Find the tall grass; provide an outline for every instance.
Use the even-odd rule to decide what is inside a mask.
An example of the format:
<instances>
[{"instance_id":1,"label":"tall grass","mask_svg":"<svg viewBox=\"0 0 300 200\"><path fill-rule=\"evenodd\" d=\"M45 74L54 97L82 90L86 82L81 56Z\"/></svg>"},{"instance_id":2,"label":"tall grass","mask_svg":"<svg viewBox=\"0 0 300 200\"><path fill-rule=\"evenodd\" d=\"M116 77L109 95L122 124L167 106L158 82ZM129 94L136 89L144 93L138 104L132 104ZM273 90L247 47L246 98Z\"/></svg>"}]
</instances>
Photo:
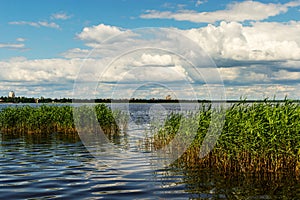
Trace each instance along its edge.
<instances>
[{"instance_id":1,"label":"tall grass","mask_svg":"<svg viewBox=\"0 0 300 200\"><path fill-rule=\"evenodd\" d=\"M219 116L215 113L219 111L207 105L205 108L184 120L178 120L184 116L178 114L173 114L165 121L165 126L161 128L154 134L153 141L154 149L159 149L170 141L179 131L188 138L190 134L185 127L196 122L199 126L194 140L184 154L178 160L177 164L183 165L188 167L195 166L202 168L213 168L224 173L247 172L263 173L272 172L291 172L300 173L300 105L287 100L282 103L272 103L267 101L260 103L249 104L242 102L231 105L226 111L225 122L220 136L213 150L205 157L200 159L199 154L200 149L209 127L212 128L212 132L216 132L218 125L210 124L212 115L215 111L214 118ZM184 128L175 128L180 126Z\"/></svg>"},{"instance_id":2,"label":"tall grass","mask_svg":"<svg viewBox=\"0 0 300 200\"><path fill-rule=\"evenodd\" d=\"M123 112L119 111L114 112L104 104L99 104L95 106L82 106L74 108L70 106L51 106L43 105L39 107L23 106L13 107L9 107L5 108L0 111L0 129L2 133L52 133L56 132L65 133L76 133L77 131L75 126L74 119L82 122L91 120L91 116L96 114L97 120L101 128L105 134L120 134L120 129L118 123L123 126L123 128L127 126L127 122L128 118L126 116ZM73 115L73 108L79 113L84 113L84 115Z\"/></svg>"}]
</instances>

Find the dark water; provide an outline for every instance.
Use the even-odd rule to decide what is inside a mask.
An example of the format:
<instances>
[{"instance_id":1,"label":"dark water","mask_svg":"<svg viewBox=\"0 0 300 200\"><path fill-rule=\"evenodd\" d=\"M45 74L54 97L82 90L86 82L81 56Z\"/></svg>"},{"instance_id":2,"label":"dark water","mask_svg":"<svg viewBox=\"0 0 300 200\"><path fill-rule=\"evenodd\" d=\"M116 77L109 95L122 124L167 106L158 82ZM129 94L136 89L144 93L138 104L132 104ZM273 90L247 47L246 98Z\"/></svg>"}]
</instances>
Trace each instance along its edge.
<instances>
[{"instance_id":1,"label":"dark water","mask_svg":"<svg viewBox=\"0 0 300 200\"><path fill-rule=\"evenodd\" d=\"M121 171L107 166L96 159L88 152L77 137L70 137L66 138L55 135L44 137L35 136L1 135L0 158L0 189L1 199L43 199L48 198L55 199L96 199L100 198L113 199L154 199L161 198L182 199L189 198L191 195L185 192L186 187L182 180L182 173L171 173L164 169L154 171L148 163L143 163L144 159L136 157L134 162L129 162L123 165Z\"/></svg>"},{"instance_id":2,"label":"dark water","mask_svg":"<svg viewBox=\"0 0 300 200\"><path fill-rule=\"evenodd\" d=\"M121 156L109 157L94 157L87 149L77 135L63 135L59 134L45 135L8 135L0 134L0 199L130 199L300 199L300 181L294 176L280 175L238 174L224 177L219 172L210 170L199 170L197 166L187 169L172 167L158 168L151 160L157 159L148 152L146 147L139 142L144 135L144 130L151 118L158 116L155 111L162 111L179 110L174 106L168 105L164 107L138 104L129 108L131 119L128 134L122 138L118 144L120 148L126 149L126 158ZM118 105L120 109L125 105ZM186 105L190 110L192 106ZM163 114L159 115L163 118Z\"/></svg>"}]
</instances>

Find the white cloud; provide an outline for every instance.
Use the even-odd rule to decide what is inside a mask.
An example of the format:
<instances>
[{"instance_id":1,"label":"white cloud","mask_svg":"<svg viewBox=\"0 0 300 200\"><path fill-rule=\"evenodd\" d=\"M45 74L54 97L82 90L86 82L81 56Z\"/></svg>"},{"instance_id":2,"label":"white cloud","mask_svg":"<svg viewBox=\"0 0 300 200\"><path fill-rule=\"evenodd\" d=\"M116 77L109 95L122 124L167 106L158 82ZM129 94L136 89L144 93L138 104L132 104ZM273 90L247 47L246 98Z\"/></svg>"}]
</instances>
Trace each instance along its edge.
<instances>
[{"instance_id":1,"label":"white cloud","mask_svg":"<svg viewBox=\"0 0 300 200\"><path fill-rule=\"evenodd\" d=\"M43 84L44 81L53 83L56 81L60 81L64 82L68 80L74 80L78 71L79 67L82 62L81 60L54 59L50 59L28 60L23 57L15 57L7 61L1 61L0 63L1 69L1 73L0 78L2 81L21 82L31 82L37 84Z\"/></svg>"},{"instance_id":2,"label":"white cloud","mask_svg":"<svg viewBox=\"0 0 300 200\"><path fill-rule=\"evenodd\" d=\"M57 12L59 13L55 13L51 15L51 19L66 20L71 18L73 16L66 14L68 13L62 12Z\"/></svg>"},{"instance_id":3,"label":"white cloud","mask_svg":"<svg viewBox=\"0 0 300 200\"><path fill-rule=\"evenodd\" d=\"M300 60L287 60L287 61L281 64L281 68L284 69L299 69L300 65Z\"/></svg>"},{"instance_id":4,"label":"white cloud","mask_svg":"<svg viewBox=\"0 0 300 200\"><path fill-rule=\"evenodd\" d=\"M141 62L134 62L138 65L161 66L168 66L173 65L174 67L174 62L172 56L167 54L163 55L157 55L159 54L153 55L147 53L143 53L141 57Z\"/></svg>"},{"instance_id":5,"label":"white cloud","mask_svg":"<svg viewBox=\"0 0 300 200\"><path fill-rule=\"evenodd\" d=\"M77 48L72 48L74 49L70 49L65 52L64 51L61 55L65 57L66 58L83 58L87 57L90 52L90 50Z\"/></svg>"},{"instance_id":6,"label":"white cloud","mask_svg":"<svg viewBox=\"0 0 300 200\"><path fill-rule=\"evenodd\" d=\"M290 81L293 80L300 81L300 72L293 72L285 70L279 70L278 72L274 72L274 76L273 79L278 80L282 80L285 81L283 80L287 81L286 80Z\"/></svg>"},{"instance_id":7,"label":"white cloud","mask_svg":"<svg viewBox=\"0 0 300 200\"><path fill-rule=\"evenodd\" d=\"M41 21L36 22L24 21L11 21L13 22L9 22L9 24L14 25L27 25L35 27L45 27L49 28L60 29L60 26L57 24L53 22Z\"/></svg>"},{"instance_id":8,"label":"white cloud","mask_svg":"<svg viewBox=\"0 0 300 200\"><path fill-rule=\"evenodd\" d=\"M193 64L200 66L207 64L208 60L202 51L197 44L183 35L187 34L179 31L180 30L169 28L148 28L144 29L128 30L117 27L100 24L100 25L89 27L84 28L82 32L76 35L78 38L84 41L87 46L90 47L95 48L90 56L106 57L110 57L119 56L127 52L133 51L137 51L145 49L151 49L151 48L155 50L154 54L150 54L153 56L160 50L169 51L169 53L175 52L180 55L185 57L192 62L200 62ZM196 51L200 51L202 52L194 52Z\"/></svg>"},{"instance_id":9,"label":"white cloud","mask_svg":"<svg viewBox=\"0 0 300 200\"><path fill-rule=\"evenodd\" d=\"M248 20L263 20L268 18L274 16L287 12L289 7L296 7L300 5L300 1L292 1L285 4L277 4L271 3L265 4L260 2L254 1L244 1L242 2L238 2L230 3L225 10L220 10L209 12L198 12L191 10L180 10L176 12L165 11L149 10L144 13L139 17L146 19L172 19L180 21L189 21L197 23L213 23L219 21L233 21L242 22Z\"/></svg>"},{"instance_id":10,"label":"white cloud","mask_svg":"<svg viewBox=\"0 0 300 200\"><path fill-rule=\"evenodd\" d=\"M300 5L300 1L298 0L294 1L292 1L285 4L287 7L296 7Z\"/></svg>"},{"instance_id":11,"label":"white cloud","mask_svg":"<svg viewBox=\"0 0 300 200\"><path fill-rule=\"evenodd\" d=\"M204 0L197 0L195 4L196 7L198 7L206 2L207 0L202 1Z\"/></svg>"},{"instance_id":12,"label":"white cloud","mask_svg":"<svg viewBox=\"0 0 300 200\"><path fill-rule=\"evenodd\" d=\"M25 49L25 44L21 43L25 41L25 39L23 38L16 38L16 41L20 43L0 43L0 49L3 48L1 49L6 49L21 50L25 50L26 48Z\"/></svg>"},{"instance_id":13,"label":"white cloud","mask_svg":"<svg viewBox=\"0 0 300 200\"><path fill-rule=\"evenodd\" d=\"M221 22L219 26L210 25L202 28L186 30L178 30L182 35L178 42L173 33L174 29L147 30L148 36L151 36L151 32L155 32L157 37L149 40L138 35L144 31L132 31L132 34L122 38L122 34L114 38L109 39L106 43L101 43L104 39L103 35L103 30L116 30L125 32L127 31L120 28L103 25L91 27L88 32L88 37L83 37L89 46L98 46L93 50L94 54L101 55L106 58L117 56L118 61L113 61L114 70L105 76L105 81L116 81L124 80L125 74L127 82L134 81L137 77L140 81L142 76L146 80L158 80L173 81L176 79L160 76L153 77L149 74L151 70L144 70L144 76L125 73L133 66L148 66L155 65L170 69L170 66L176 66L176 70L186 77L196 72L187 68L183 61L170 54L163 51L167 49L177 52L185 58L193 60L195 56L195 62L200 61L196 66L204 66L203 61L199 56L201 54L192 51L196 44L203 48L215 61L222 60L227 61L226 68L221 65L218 73L214 70L207 68L199 69L202 74L202 78L197 81L209 81L211 84L219 73L223 80L230 84L244 85L245 84L268 84L274 81L295 80L295 78L276 79L277 75L275 72L281 67L287 69L299 67L298 63L290 61L300 59L300 27L300 22L293 21L288 23L258 22L245 26L236 22ZM274 67L264 71L264 65L277 65ZM167 73L162 68L159 75ZM242 64L233 68L235 62ZM153 48L156 50L146 51L149 47ZM80 55L81 49L74 50ZM187 36L192 41L189 41L183 36ZM132 53L122 55L125 51ZM258 63L257 66L252 66L252 63ZM101 31L94 27L101 27ZM289 38L286 37L286 33L289 33ZM86 50L82 50L85 55Z\"/></svg>"},{"instance_id":14,"label":"white cloud","mask_svg":"<svg viewBox=\"0 0 300 200\"><path fill-rule=\"evenodd\" d=\"M22 49L20 50L25 49L25 45L23 44L19 44L5 43L0 43L0 48L11 49Z\"/></svg>"},{"instance_id":15,"label":"white cloud","mask_svg":"<svg viewBox=\"0 0 300 200\"><path fill-rule=\"evenodd\" d=\"M286 95L289 99L299 99L300 94L299 90L300 84L291 85L275 84L256 84L258 85L240 86L226 86L226 93L227 99L238 99L241 97L249 99L257 99L272 98L275 96L277 100L284 99Z\"/></svg>"},{"instance_id":16,"label":"white cloud","mask_svg":"<svg viewBox=\"0 0 300 200\"><path fill-rule=\"evenodd\" d=\"M262 22L252 23L248 27L236 22L227 23L222 21L219 26L209 25L203 28L187 30L178 30L183 34L181 40L184 41L184 35L199 45L215 60L221 59L229 61L229 66L231 61L239 61L242 65L243 61L248 67L253 62L269 62L269 63L281 61L277 67L296 68L296 64L290 65L285 64L290 60L300 59L299 49L300 45L300 38L297 36L300 35L299 22L279 23ZM156 30L157 35L161 35L155 40L149 40L139 37L122 37L112 38L106 43L103 43L109 32L118 33L128 31L117 27L107 26L102 24L91 28L87 28L82 33L88 33L85 37L81 37L89 46L100 47L93 50L95 54L102 55L103 57L112 56L120 56L125 51L132 51L140 49L144 52L143 48L154 47L161 50L165 48L176 50L181 49L181 54L185 57L192 58L195 53L192 52L188 53L185 49L193 49L193 45L188 42L170 43L169 39L173 37L171 29L160 30ZM159 65L163 66L176 65L176 60L171 56L157 50L153 52L141 54L140 57L132 56L122 63L118 64L125 66L130 63L135 66L150 65ZM255 72L252 73L241 70L243 68L234 68L220 68L222 77L226 81L237 81L237 83L250 82L269 82L270 78L268 74ZM87 54L87 50L73 49L73 56L80 56L80 53ZM288 31L289 37L285 37ZM84 36L81 32L79 35ZM184 69L181 73L185 73Z\"/></svg>"},{"instance_id":17,"label":"white cloud","mask_svg":"<svg viewBox=\"0 0 300 200\"><path fill-rule=\"evenodd\" d=\"M118 27L101 24L98 24L100 25L89 27L85 27L82 31L81 33L77 34L77 37L81 40L85 41L92 46L93 46L93 43L101 43L110 38L117 35L121 35L120 34L125 32L125 31Z\"/></svg>"},{"instance_id":18,"label":"white cloud","mask_svg":"<svg viewBox=\"0 0 300 200\"><path fill-rule=\"evenodd\" d=\"M296 60L300 60L300 22L279 23L273 22L256 22L249 26L243 26L242 24L235 22L221 22L219 26L209 25L202 28L186 30L183 33L198 44L210 55L215 59L227 59L245 61L257 61Z\"/></svg>"},{"instance_id":19,"label":"white cloud","mask_svg":"<svg viewBox=\"0 0 300 200\"><path fill-rule=\"evenodd\" d=\"M182 9L187 6L184 4L179 4L167 2L165 3L160 7L172 9L178 8L176 9Z\"/></svg>"},{"instance_id":20,"label":"white cloud","mask_svg":"<svg viewBox=\"0 0 300 200\"><path fill-rule=\"evenodd\" d=\"M23 57L14 57L9 60L5 61L0 61L0 66L1 72L0 77L1 83L1 87L4 87L0 95L6 95L6 91L14 90L18 96L26 96L30 97L33 96L38 97L42 96L51 97L71 97L72 93L73 81L74 81L80 67L82 60L51 59L28 60Z\"/></svg>"},{"instance_id":21,"label":"white cloud","mask_svg":"<svg viewBox=\"0 0 300 200\"><path fill-rule=\"evenodd\" d=\"M65 97L73 92L73 81L77 81L79 89L86 88L82 93L82 97L92 98L94 94L101 93L101 97L110 97L114 91L115 97L122 98L131 97L140 86L155 82L166 90L162 90L149 88L141 89L140 97L154 97L162 92L173 91L181 97L192 98L195 92L201 98L208 98L208 84L213 95L218 95L222 87L217 77L221 77L225 83L227 97L237 99L241 96L256 97L261 99L263 95L272 97L274 93L282 96L286 94L300 97L300 92L296 92L300 81L299 67L300 63L300 22L279 23L263 22L252 23L246 26L236 22L221 22L220 25L210 25L196 29L184 30L161 28L151 28L143 30L128 30L117 27L102 24L85 28L76 36L88 45L86 49L75 48L67 51L62 54L66 59L51 59L29 60L22 57L15 57L10 60L0 62L1 73L0 78L7 91L10 86L24 84L19 87L21 91L31 94L25 86L42 95L53 94ZM217 71L213 65L208 66L210 59L205 53L199 50L199 45L215 60L225 60L228 65L220 65ZM100 91L94 91L98 84ZM197 67L197 71L193 66Z\"/></svg>"},{"instance_id":22,"label":"white cloud","mask_svg":"<svg viewBox=\"0 0 300 200\"><path fill-rule=\"evenodd\" d=\"M39 21L41 22L38 22L39 25L45 27L58 29L61 27L59 25L53 22Z\"/></svg>"},{"instance_id":23,"label":"white cloud","mask_svg":"<svg viewBox=\"0 0 300 200\"><path fill-rule=\"evenodd\" d=\"M130 91L134 91L136 86L151 83L161 84L170 87L178 87L178 90L183 88L178 85L184 85L193 83L200 84L205 82L205 78L200 76L194 66L201 67L211 67L210 59L200 50L199 46L175 29L154 28L131 30L126 30L116 27L99 24L101 25L84 28L82 32L78 34L78 38L83 40L88 47L97 47L91 51L88 58L99 59L97 64L84 64L79 78L80 82L86 82L85 87L80 86L79 89L84 88L92 88L90 80L98 80L101 84L101 95L108 95L113 92L115 86L123 89L117 95L123 94L127 96L122 96L127 98ZM79 58L81 53L86 54L85 49L73 49L70 51L66 52L65 56L75 57ZM218 73L214 70L209 71L205 69L203 74L213 73L214 80L216 83ZM88 94L93 94L91 90Z\"/></svg>"},{"instance_id":24,"label":"white cloud","mask_svg":"<svg viewBox=\"0 0 300 200\"><path fill-rule=\"evenodd\" d=\"M223 81L234 81L235 79L239 78L240 70L238 67L227 68L223 68L221 67L219 68L218 68L220 75Z\"/></svg>"},{"instance_id":25,"label":"white cloud","mask_svg":"<svg viewBox=\"0 0 300 200\"><path fill-rule=\"evenodd\" d=\"M23 42L27 40L24 38L17 38L16 41L19 42Z\"/></svg>"},{"instance_id":26,"label":"white cloud","mask_svg":"<svg viewBox=\"0 0 300 200\"><path fill-rule=\"evenodd\" d=\"M27 58L25 57L20 56L16 57L13 57L8 60L9 62L13 63L18 62L22 62L27 60Z\"/></svg>"}]
</instances>

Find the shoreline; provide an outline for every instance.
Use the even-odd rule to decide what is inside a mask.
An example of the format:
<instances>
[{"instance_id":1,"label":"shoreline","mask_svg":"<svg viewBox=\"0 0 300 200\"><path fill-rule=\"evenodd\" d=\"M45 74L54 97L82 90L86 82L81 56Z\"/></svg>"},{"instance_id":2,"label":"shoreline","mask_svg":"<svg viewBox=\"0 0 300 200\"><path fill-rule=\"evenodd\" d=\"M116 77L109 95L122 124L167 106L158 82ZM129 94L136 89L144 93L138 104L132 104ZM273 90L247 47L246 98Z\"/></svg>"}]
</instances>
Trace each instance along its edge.
<instances>
[{"instance_id":1,"label":"shoreline","mask_svg":"<svg viewBox=\"0 0 300 200\"><path fill-rule=\"evenodd\" d=\"M0 101L0 105L3 104L60 104L81 103L266 103L264 102L273 103L282 103L287 101L295 103L300 103L300 100L296 99L292 99L272 100L267 99L261 100L188 100L184 99L180 100L174 99L175 100L154 99L66 99L44 100L39 100L38 102L32 101L20 101L20 99L16 99L18 100Z\"/></svg>"}]
</instances>

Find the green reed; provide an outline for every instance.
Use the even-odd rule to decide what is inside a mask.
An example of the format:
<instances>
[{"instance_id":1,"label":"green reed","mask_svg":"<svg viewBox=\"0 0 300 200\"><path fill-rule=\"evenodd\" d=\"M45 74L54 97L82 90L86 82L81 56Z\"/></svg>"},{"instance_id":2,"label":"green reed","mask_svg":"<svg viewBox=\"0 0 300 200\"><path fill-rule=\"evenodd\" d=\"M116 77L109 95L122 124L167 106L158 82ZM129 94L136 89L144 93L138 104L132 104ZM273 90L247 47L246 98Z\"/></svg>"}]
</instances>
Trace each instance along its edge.
<instances>
[{"instance_id":1,"label":"green reed","mask_svg":"<svg viewBox=\"0 0 300 200\"><path fill-rule=\"evenodd\" d=\"M196 123L198 125L193 142L189 146L187 150L178 160L177 164L188 166L196 166L202 168L213 168L224 173L247 172L259 172L263 173L274 172L300 172L300 105L287 100L279 103L270 102L266 100L265 102L249 104L245 102L236 103L232 105L227 109L223 108L225 119L223 126L220 126L222 117L222 112L209 106L203 106L200 110L189 116L185 116L178 114L172 114L167 119L164 127L157 130L153 137L153 148L158 149L168 143L178 133L185 135L187 139L192 134L187 128ZM215 146L206 157L200 159L199 154L203 141L207 133L209 128L213 136L221 128L221 133ZM217 118L221 120L212 120L212 117Z\"/></svg>"},{"instance_id":2,"label":"green reed","mask_svg":"<svg viewBox=\"0 0 300 200\"><path fill-rule=\"evenodd\" d=\"M24 106L9 107L5 108L0 111L0 129L2 133L52 133L56 132L65 133L77 133L76 126L74 119L82 122L91 121L92 117L96 115L96 121L101 128L105 134L119 134L120 132L119 124L126 128L128 119L124 113L120 111L113 111L104 104L99 104L95 106L83 106L75 107L69 106L53 106L43 105L38 107ZM74 113L78 113L75 116ZM82 125L87 125L83 123Z\"/></svg>"}]
</instances>

